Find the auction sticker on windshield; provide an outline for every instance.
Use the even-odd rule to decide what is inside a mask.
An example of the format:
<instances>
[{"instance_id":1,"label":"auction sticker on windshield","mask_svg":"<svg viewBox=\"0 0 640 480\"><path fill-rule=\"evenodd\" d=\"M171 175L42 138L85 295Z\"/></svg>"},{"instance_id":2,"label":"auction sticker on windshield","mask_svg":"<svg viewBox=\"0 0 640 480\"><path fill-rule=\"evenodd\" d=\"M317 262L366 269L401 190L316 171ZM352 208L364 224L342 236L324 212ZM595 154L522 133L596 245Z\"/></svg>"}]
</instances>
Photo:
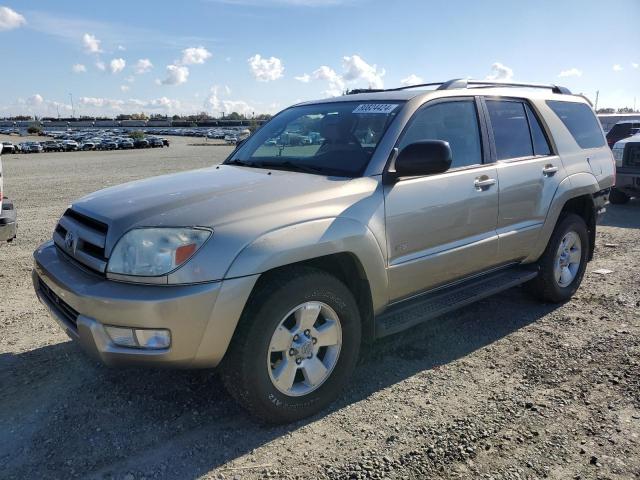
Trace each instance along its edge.
<instances>
[{"instance_id":1,"label":"auction sticker on windshield","mask_svg":"<svg viewBox=\"0 0 640 480\"><path fill-rule=\"evenodd\" d=\"M353 110L352 114L389 114L399 105L395 104L382 104L376 103L374 104L361 104Z\"/></svg>"}]
</instances>

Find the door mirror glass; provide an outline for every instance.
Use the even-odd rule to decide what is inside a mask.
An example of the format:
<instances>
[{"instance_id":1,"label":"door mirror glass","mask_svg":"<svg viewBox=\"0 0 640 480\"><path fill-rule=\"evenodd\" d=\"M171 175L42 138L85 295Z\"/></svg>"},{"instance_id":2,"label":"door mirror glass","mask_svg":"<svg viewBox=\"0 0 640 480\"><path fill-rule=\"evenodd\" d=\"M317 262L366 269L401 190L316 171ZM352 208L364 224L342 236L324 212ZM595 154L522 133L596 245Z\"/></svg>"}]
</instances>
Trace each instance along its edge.
<instances>
[{"instance_id":1,"label":"door mirror glass","mask_svg":"<svg viewBox=\"0 0 640 480\"><path fill-rule=\"evenodd\" d=\"M415 142L408 145L401 150L395 162L396 176L418 176L442 173L446 171L450 168L452 161L452 156L451 149L448 142L441 140L425 140L423 141Z\"/></svg>"}]
</instances>

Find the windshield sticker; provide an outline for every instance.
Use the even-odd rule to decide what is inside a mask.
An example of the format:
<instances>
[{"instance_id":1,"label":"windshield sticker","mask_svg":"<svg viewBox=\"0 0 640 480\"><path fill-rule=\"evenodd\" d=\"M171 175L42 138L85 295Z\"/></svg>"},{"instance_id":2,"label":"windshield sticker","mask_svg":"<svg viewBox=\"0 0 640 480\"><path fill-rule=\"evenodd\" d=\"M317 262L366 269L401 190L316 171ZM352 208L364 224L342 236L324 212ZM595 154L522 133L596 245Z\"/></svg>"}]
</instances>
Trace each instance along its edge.
<instances>
[{"instance_id":1,"label":"windshield sticker","mask_svg":"<svg viewBox=\"0 0 640 480\"><path fill-rule=\"evenodd\" d=\"M353 110L352 114L389 114L399 105L395 104L377 104L361 104Z\"/></svg>"}]
</instances>

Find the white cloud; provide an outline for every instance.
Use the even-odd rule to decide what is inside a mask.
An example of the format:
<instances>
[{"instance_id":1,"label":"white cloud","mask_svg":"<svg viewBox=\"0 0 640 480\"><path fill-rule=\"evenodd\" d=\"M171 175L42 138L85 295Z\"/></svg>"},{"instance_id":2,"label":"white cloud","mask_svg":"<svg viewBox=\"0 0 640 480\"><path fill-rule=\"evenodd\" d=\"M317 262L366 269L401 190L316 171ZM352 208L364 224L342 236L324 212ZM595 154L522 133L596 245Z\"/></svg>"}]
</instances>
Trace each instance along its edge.
<instances>
[{"instance_id":1,"label":"white cloud","mask_svg":"<svg viewBox=\"0 0 640 480\"><path fill-rule=\"evenodd\" d=\"M614 64L612 68L614 72L615 71L622 71L623 69L623 67L619 64Z\"/></svg>"},{"instance_id":2,"label":"white cloud","mask_svg":"<svg viewBox=\"0 0 640 480\"><path fill-rule=\"evenodd\" d=\"M117 48L118 51L126 51L126 47L125 47L122 45L118 45Z\"/></svg>"},{"instance_id":3,"label":"white cloud","mask_svg":"<svg viewBox=\"0 0 640 480\"><path fill-rule=\"evenodd\" d=\"M44 98L39 94L35 94L27 98L26 103L29 105L34 106L38 106L43 104L44 102Z\"/></svg>"},{"instance_id":4,"label":"white cloud","mask_svg":"<svg viewBox=\"0 0 640 480\"><path fill-rule=\"evenodd\" d=\"M87 53L98 53L102 52L100 45L101 41L97 39L93 34L85 33L82 38L82 43Z\"/></svg>"},{"instance_id":5,"label":"white cloud","mask_svg":"<svg viewBox=\"0 0 640 480\"><path fill-rule=\"evenodd\" d=\"M72 71L75 73L85 73L87 70L85 65L83 64L74 64L72 67Z\"/></svg>"},{"instance_id":6,"label":"white cloud","mask_svg":"<svg viewBox=\"0 0 640 480\"><path fill-rule=\"evenodd\" d=\"M219 115L221 111L227 114L234 112L248 116L253 114L255 112L255 108L245 101L241 100L220 99L218 93L221 87L213 86L210 90L210 94L204 102L205 109L212 113L214 115ZM226 96L230 94L230 90L225 87Z\"/></svg>"},{"instance_id":7,"label":"white cloud","mask_svg":"<svg viewBox=\"0 0 640 480\"><path fill-rule=\"evenodd\" d=\"M164 85L179 85L187 82L189 74L189 70L187 66L169 65L166 68L166 76L163 80L158 80L157 83Z\"/></svg>"},{"instance_id":8,"label":"white cloud","mask_svg":"<svg viewBox=\"0 0 640 480\"><path fill-rule=\"evenodd\" d=\"M213 55L203 47L192 47L186 49L182 51L182 57L180 63L184 65L202 64Z\"/></svg>"},{"instance_id":9,"label":"white cloud","mask_svg":"<svg viewBox=\"0 0 640 480\"><path fill-rule=\"evenodd\" d=\"M424 79L414 74L410 74L409 76L403 79L401 79L400 83L404 86L409 86L424 83Z\"/></svg>"},{"instance_id":10,"label":"white cloud","mask_svg":"<svg viewBox=\"0 0 640 480\"><path fill-rule=\"evenodd\" d=\"M159 109L167 110L171 111L179 109L181 105L178 100L170 99L163 96L163 97L156 99L150 101L145 104L146 108Z\"/></svg>"},{"instance_id":11,"label":"white cloud","mask_svg":"<svg viewBox=\"0 0 640 480\"><path fill-rule=\"evenodd\" d=\"M258 81L265 82L272 81L283 77L284 67L281 60L275 57L263 58L258 54L257 54L247 60L252 74Z\"/></svg>"},{"instance_id":12,"label":"white cloud","mask_svg":"<svg viewBox=\"0 0 640 480\"><path fill-rule=\"evenodd\" d=\"M18 28L26 23L25 17L8 7L0 6L0 31L6 31Z\"/></svg>"},{"instance_id":13,"label":"white cloud","mask_svg":"<svg viewBox=\"0 0 640 480\"><path fill-rule=\"evenodd\" d=\"M580 70L576 68L569 68L571 69L564 70L560 72L558 76L561 77L581 77L583 72Z\"/></svg>"},{"instance_id":14,"label":"white cloud","mask_svg":"<svg viewBox=\"0 0 640 480\"><path fill-rule=\"evenodd\" d=\"M640 64L636 63L631 63L632 68L637 69L640 67Z\"/></svg>"},{"instance_id":15,"label":"white cloud","mask_svg":"<svg viewBox=\"0 0 640 480\"><path fill-rule=\"evenodd\" d=\"M153 64L152 63L149 59L145 58L146 59L139 59L136 63L134 67L134 72L139 75L142 74L146 73L152 69L153 68Z\"/></svg>"},{"instance_id":16,"label":"white cloud","mask_svg":"<svg viewBox=\"0 0 640 480\"><path fill-rule=\"evenodd\" d=\"M329 84L328 89L324 93L327 97L341 96L345 88L345 83L342 77L336 73L333 69L325 65L323 65L312 73L313 78L317 80L326 80Z\"/></svg>"},{"instance_id":17,"label":"white cloud","mask_svg":"<svg viewBox=\"0 0 640 480\"><path fill-rule=\"evenodd\" d=\"M309 83L311 79L311 75L305 73L299 76L295 76L294 79L303 83Z\"/></svg>"},{"instance_id":18,"label":"white cloud","mask_svg":"<svg viewBox=\"0 0 640 480\"><path fill-rule=\"evenodd\" d=\"M343 67L345 71L343 77L347 82L354 81L363 80L367 82L369 88L374 88L376 89L383 88L383 76L386 74L385 69L380 69L375 65L370 65L359 56L357 55L343 57Z\"/></svg>"},{"instance_id":19,"label":"white cloud","mask_svg":"<svg viewBox=\"0 0 640 480\"><path fill-rule=\"evenodd\" d=\"M135 79L135 77L133 76L129 76L125 78L125 81L129 83L134 83Z\"/></svg>"},{"instance_id":20,"label":"white cloud","mask_svg":"<svg viewBox=\"0 0 640 480\"><path fill-rule=\"evenodd\" d=\"M97 61L95 64L96 68L99 70L104 71L106 70L106 66L104 62L100 61Z\"/></svg>"},{"instance_id":21,"label":"white cloud","mask_svg":"<svg viewBox=\"0 0 640 480\"><path fill-rule=\"evenodd\" d=\"M499 62L497 62L491 65L491 73L485 77L486 80L497 81L507 81L513 79L513 70L509 67Z\"/></svg>"},{"instance_id":22,"label":"white cloud","mask_svg":"<svg viewBox=\"0 0 640 480\"><path fill-rule=\"evenodd\" d=\"M128 85L122 85L121 84L120 89L122 92L126 92L130 90L130 86Z\"/></svg>"},{"instance_id":23,"label":"white cloud","mask_svg":"<svg viewBox=\"0 0 640 480\"><path fill-rule=\"evenodd\" d=\"M126 61L124 59L120 58L113 58L109 64L109 68L112 74L116 74L120 72L124 69L126 65Z\"/></svg>"}]
</instances>

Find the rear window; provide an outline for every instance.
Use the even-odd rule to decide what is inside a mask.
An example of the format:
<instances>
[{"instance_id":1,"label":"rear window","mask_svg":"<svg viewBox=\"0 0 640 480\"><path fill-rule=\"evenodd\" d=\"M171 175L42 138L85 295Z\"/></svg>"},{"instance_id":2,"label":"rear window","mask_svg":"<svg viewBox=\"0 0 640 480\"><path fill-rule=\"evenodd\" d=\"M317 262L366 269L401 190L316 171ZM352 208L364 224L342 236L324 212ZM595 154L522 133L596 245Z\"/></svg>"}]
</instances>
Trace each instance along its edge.
<instances>
[{"instance_id":1,"label":"rear window","mask_svg":"<svg viewBox=\"0 0 640 480\"><path fill-rule=\"evenodd\" d=\"M586 149L605 146L605 141L601 127L591 108L587 105L583 103L579 103L547 100L547 104L561 120L570 132L580 147Z\"/></svg>"}]
</instances>

